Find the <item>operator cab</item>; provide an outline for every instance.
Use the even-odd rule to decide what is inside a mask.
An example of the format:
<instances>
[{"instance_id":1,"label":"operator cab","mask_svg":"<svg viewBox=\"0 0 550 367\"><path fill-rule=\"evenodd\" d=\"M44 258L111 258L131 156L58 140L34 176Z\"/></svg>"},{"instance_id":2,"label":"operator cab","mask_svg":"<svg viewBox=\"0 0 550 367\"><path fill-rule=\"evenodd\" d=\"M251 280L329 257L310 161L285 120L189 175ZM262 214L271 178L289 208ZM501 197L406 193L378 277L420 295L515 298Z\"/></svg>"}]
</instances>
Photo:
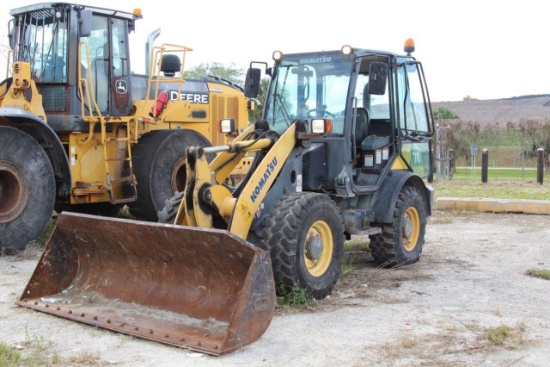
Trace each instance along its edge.
<instances>
[{"instance_id":1,"label":"operator cab","mask_svg":"<svg viewBox=\"0 0 550 367\"><path fill-rule=\"evenodd\" d=\"M353 196L355 191L360 192L374 191L391 169L411 170L423 177L427 177L431 171L430 147L433 130L433 123L427 90L421 65L409 53L414 49L409 42L405 50L409 55L403 56L374 50L358 49L346 46L339 51L332 51L285 55L280 52L274 53L275 66L265 70L272 78L265 103L263 118L268 121L271 129L281 133L297 119L307 120L311 126L327 126L319 138L311 139L312 144L304 158L303 184L305 189L312 191L336 191L343 196ZM249 79L244 86L258 85L259 81L253 82Z\"/></svg>"}]
</instances>

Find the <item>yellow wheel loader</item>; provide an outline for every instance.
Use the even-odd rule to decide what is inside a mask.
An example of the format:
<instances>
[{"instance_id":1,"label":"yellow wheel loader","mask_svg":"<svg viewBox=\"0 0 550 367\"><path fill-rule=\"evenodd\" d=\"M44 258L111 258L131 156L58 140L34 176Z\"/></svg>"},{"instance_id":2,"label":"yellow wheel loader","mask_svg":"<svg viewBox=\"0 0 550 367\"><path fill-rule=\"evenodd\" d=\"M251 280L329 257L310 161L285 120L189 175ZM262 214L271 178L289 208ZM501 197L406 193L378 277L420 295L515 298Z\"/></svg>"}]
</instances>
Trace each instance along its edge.
<instances>
[{"instance_id":1,"label":"yellow wheel loader","mask_svg":"<svg viewBox=\"0 0 550 367\"><path fill-rule=\"evenodd\" d=\"M9 24L9 38L11 50L8 55L6 77L0 85L0 246L7 254L23 250L29 241L38 238L56 209L113 216L123 205L128 205L133 215L142 220L157 222L157 213L174 193L183 190L185 183L185 158L182 154L188 146L207 146L224 144L233 137L217 132L216 125L223 118L233 118L239 129L248 127L248 114L252 101L246 98L241 88L221 78L209 76L195 80L183 78L185 58L192 49L185 46L167 44L153 46L161 30L156 30L148 37L144 51L147 74L134 74L130 60L129 36L142 14L137 8L134 13L75 4L45 2L12 10Z\"/></svg>"},{"instance_id":2,"label":"yellow wheel loader","mask_svg":"<svg viewBox=\"0 0 550 367\"><path fill-rule=\"evenodd\" d=\"M415 45L409 40L404 48L408 55L344 46L342 50L283 55L279 52L274 53L275 66L263 68L271 78L262 117L229 143L212 147L192 146L180 154L187 157L186 188L167 201L156 223L104 218L72 213L62 213L33 275L17 303L22 306L121 332L215 355L225 354L254 341L264 333L273 316L277 289L298 286L314 298L322 298L330 294L340 275L345 241L353 235L369 236L374 260L382 266L394 267L412 263L419 259L423 246L427 221L432 211L433 191L429 183L433 168L432 147L434 124L422 64L410 55ZM257 97L262 71L253 61L247 75L244 91L249 98ZM228 134L236 133L235 120L225 119L220 122L220 130ZM239 177L234 172L247 172Z\"/></svg>"}]
</instances>

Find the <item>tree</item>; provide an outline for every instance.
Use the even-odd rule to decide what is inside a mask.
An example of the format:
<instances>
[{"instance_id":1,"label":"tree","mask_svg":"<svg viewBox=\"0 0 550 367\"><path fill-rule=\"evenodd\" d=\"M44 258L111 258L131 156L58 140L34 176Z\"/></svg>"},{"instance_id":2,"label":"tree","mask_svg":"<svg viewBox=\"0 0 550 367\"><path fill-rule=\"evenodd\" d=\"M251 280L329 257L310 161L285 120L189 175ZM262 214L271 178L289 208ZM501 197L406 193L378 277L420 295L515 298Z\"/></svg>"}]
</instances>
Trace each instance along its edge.
<instances>
[{"instance_id":1,"label":"tree","mask_svg":"<svg viewBox=\"0 0 550 367\"><path fill-rule=\"evenodd\" d=\"M206 75L212 75L228 81L239 86L244 86L244 79L245 71L241 69L236 69L234 62L229 65L225 65L215 62L213 63L201 63L200 65L196 66L185 72L185 77L191 79L200 79ZM255 100L255 106L254 110L249 111L249 120L251 123L256 121L261 118L262 114L269 82L269 78L263 78L261 81L258 95Z\"/></svg>"},{"instance_id":2,"label":"tree","mask_svg":"<svg viewBox=\"0 0 550 367\"><path fill-rule=\"evenodd\" d=\"M255 109L249 112L249 118L250 122L254 122L262 118L263 110L265 104L266 96L269 83L269 78L265 78L261 80L261 81Z\"/></svg>"},{"instance_id":3,"label":"tree","mask_svg":"<svg viewBox=\"0 0 550 367\"><path fill-rule=\"evenodd\" d=\"M185 71L185 77L192 79L200 79L206 75L212 75L226 80L234 84L241 86L244 84L244 70L236 68L235 64L233 63L226 65L217 62L211 63L202 63L194 67L189 70Z\"/></svg>"},{"instance_id":4,"label":"tree","mask_svg":"<svg viewBox=\"0 0 550 367\"><path fill-rule=\"evenodd\" d=\"M435 119L457 119L460 117L459 116L449 109L443 107L439 107L435 112L434 110L433 117Z\"/></svg>"}]
</instances>

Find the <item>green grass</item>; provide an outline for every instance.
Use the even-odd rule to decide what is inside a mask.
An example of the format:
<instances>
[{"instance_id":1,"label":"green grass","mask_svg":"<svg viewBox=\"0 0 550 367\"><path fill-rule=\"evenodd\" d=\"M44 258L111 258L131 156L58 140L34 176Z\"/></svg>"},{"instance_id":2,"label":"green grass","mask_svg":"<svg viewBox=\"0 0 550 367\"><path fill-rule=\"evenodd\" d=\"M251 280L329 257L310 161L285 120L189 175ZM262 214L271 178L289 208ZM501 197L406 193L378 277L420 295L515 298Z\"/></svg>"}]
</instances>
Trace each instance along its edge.
<instances>
[{"instance_id":1,"label":"green grass","mask_svg":"<svg viewBox=\"0 0 550 367\"><path fill-rule=\"evenodd\" d=\"M20 352L14 347L8 345L0 341L0 367L4 367L13 366L23 365L23 358Z\"/></svg>"},{"instance_id":2,"label":"green grass","mask_svg":"<svg viewBox=\"0 0 550 367\"><path fill-rule=\"evenodd\" d=\"M511 332L508 326L506 325L500 325L499 327L495 328L489 328L486 333L486 337L491 343L499 345L503 344L504 340L510 336Z\"/></svg>"},{"instance_id":3,"label":"green grass","mask_svg":"<svg viewBox=\"0 0 550 367\"><path fill-rule=\"evenodd\" d=\"M27 336L27 340L22 344L22 351L19 351L16 347L0 342L0 367L24 366L27 367L55 366L59 365L60 361L59 356L55 353L51 353L52 347L51 342L48 342L41 338L31 338Z\"/></svg>"},{"instance_id":4,"label":"green grass","mask_svg":"<svg viewBox=\"0 0 550 367\"><path fill-rule=\"evenodd\" d=\"M311 299L303 288L302 288L297 284L288 290L284 285L280 285L277 290L277 305L296 306L305 307L309 305Z\"/></svg>"},{"instance_id":5,"label":"green grass","mask_svg":"<svg viewBox=\"0 0 550 367\"><path fill-rule=\"evenodd\" d=\"M539 278L547 280L550 280L550 270L548 269L533 269L529 271L529 275Z\"/></svg>"},{"instance_id":6,"label":"green grass","mask_svg":"<svg viewBox=\"0 0 550 367\"><path fill-rule=\"evenodd\" d=\"M487 177L488 182L495 180L501 181L506 180L519 181L523 180L536 182L537 178L537 171L532 169L527 170L523 170L519 168L488 168ZM481 182L481 177L482 171L479 166L475 169L460 167L455 169L453 176L453 180L469 180ZM542 178L548 180L547 174Z\"/></svg>"},{"instance_id":7,"label":"green grass","mask_svg":"<svg viewBox=\"0 0 550 367\"><path fill-rule=\"evenodd\" d=\"M524 182L520 181L516 182L512 181L483 183L480 181L475 182L471 181L457 180L452 180L435 182L433 183L435 198L444 197L486 198L507 199L550 200L550 183L537 184L536 182Z\"/></svg>"}]
</instances>

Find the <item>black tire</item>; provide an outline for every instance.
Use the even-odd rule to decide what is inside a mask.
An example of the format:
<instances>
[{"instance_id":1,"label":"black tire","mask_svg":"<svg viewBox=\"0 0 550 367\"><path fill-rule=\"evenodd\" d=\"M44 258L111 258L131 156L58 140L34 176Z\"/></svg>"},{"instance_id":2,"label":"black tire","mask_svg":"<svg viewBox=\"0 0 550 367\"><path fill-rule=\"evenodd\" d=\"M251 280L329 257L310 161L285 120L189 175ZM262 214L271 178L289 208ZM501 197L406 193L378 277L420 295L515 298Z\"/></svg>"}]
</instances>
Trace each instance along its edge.
<instances>
[{"instance_id":1,"label":"black tire","mask_svg":"<svg viewBox=\"0 0 550 367\"><path fill-rule=\"evenodd\" d=\"M10 255L23 251L29 242L37 239L46 227L53 213L56 196L56 188L53 170L47 155L42 147L29 135L17 129L9 127L0 127L0 246L5 254Z\"/></svg>"},{"instance_id":2,"label":"black tire","mask_svg":"<svg viewBox=\"0 0 550 367\"><path fill-rule=\"evenodd\" d=\"M344 250L344 232L343 221L340 211L332 200L327 195L312 193L295 193L282 197L271 211L265 222L265 232L264 247L270 251L275 281L278 289L281 285L288 289L297 285L305 290L307 294L317 299L323 298L330 293L340 274Z\"/></svg>"},{"instance_id":3,"label":"black tire","mask_svg":"<svg viewBox=\"0 0 550 367\"><path fill-rule=\"evenodd\" d=\"M129 205L131 213L139 219L156 222L158 218L157 213L165 207L165 201L171 198L175 192L183 191L185 185L186 171L186 160L185 156L186 148L190 146L211 146L210 142L202 135L192 130L162 130L148 133L141 137L133 150L133 166L137 181L137 201Z\"/></svg>"},{"instance_id":4,"label":"black tire","mask_svg":"<svg viewBox=\"0 0 550 367\"><path fill-rule=\"evenodd\" d=\"M419 260L423 246L427 221L427 210L421 194L416 188L408 186L404 186L399 194L394 211L393 222L391 225L384 225L383 229L383 233L370 236L370 246L372 250L372 255L376 263L385 267L394 267L413 263Z\"/></svg>"}]
</instances>

